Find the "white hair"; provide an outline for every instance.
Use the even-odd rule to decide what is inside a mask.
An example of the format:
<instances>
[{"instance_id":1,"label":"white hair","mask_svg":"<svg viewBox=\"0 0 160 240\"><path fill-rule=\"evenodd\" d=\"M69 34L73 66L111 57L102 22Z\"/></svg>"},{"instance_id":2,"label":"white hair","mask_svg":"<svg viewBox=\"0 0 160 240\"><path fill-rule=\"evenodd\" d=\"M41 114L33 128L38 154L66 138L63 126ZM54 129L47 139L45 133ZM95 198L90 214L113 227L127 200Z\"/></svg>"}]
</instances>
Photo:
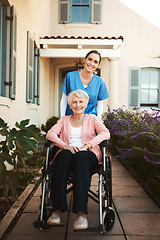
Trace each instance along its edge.
<instances>
[{"instance_id":1,"label":"white hair","mask_svg":"<svg viewBox=\"0 0 160 240\"><path fill-rule=\"evenodd\" d=\"M84 91L80 89L76 89L78 90L73 91L68 94L67 100L69 105L71 105L72 100L73 96L76 96L77 97L85 100L86 104L88 104L89 98L88 94Z\"/></svg>"}]
</instances>

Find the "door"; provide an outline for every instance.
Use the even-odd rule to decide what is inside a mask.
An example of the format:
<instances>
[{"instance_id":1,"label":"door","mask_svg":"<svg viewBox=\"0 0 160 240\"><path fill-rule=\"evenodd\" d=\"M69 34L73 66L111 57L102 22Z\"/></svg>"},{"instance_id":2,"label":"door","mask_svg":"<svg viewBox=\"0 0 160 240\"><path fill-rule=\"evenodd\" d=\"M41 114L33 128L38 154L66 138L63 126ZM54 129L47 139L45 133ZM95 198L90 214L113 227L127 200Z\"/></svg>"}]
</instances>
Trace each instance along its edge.
<instances>
[{"instance_id":1,"label":"door","mask_svg":"<svg viewBox=\"0 0 160 240\"><path fill-rule=\"evenodd\" d=\"M78 68L74 66L72 67L68 67L59 69L59 95L58 110L58 117L60 117L60 103L62 95L62 90L61 92L62 88L66 74L71 71L76 71L77 69Z\"/></svg>"}]
</instances>

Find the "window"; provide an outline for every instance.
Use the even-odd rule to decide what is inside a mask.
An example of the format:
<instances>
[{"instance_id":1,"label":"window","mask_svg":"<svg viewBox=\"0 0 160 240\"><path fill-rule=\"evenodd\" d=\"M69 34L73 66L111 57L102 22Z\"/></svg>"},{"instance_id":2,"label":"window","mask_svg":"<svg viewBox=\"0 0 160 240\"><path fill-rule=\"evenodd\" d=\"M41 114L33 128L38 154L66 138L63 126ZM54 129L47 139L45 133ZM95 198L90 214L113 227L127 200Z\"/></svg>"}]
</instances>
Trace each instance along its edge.
<instances>
[{"instance_id":1,"label":"window","mask_svg":"<svg viewBox=\"0 0 160 240\"><path fill-rule=\"evenodd\" d=\"M101 10L102 0L59 0L60 6L60 17L59 22L62 23L101 23Z\"/></svg>"},{"instance_id":2,"label":"window","mask_svg":"<svg viewBox=\"0 0 160 240\"><path fill-rule=\"evenodd\" d=\"M71 17L71 22L74 23L88 23L89 21L89 0L74 0L72 1L72 5L71 12L72 10Z\"/></svg>"},{"instance_id":3,"label":"window","mask_svg":"<svg viewBox=\"0 0 160 240\"><path fill-rule=\"evenodd\" d=\"M27 67L26 86L26 102L40 105L40 97L39 99L40 91L40 84L39 80L40 66L40 55L39 50L36 45L34 41L33 37L30 32L27 32Z\"/></svg>"},{"instance_id":4,"label":"window","mask_svg":"<svg viewBox=\"0 0 160 240\"><path fill-rule=\"evenodd\" d=\"M146 68L142 69L136 68L130 68L130 105L138 107L159 107L160 109L160 69L152 68Z\"/></svg>"},{"instance_id":5,"label":"window","mask_svg":"<svg viewBox=\"0 0 160 240\"><path fill-rule=\"evenodd\" d=\"M12 99L15 99L16 95L16 60L17 40L17 21L16 12L13 5L12 7L9 6L5 6L1 5L0 8L0 96L4 97L8 97Z\"/></svg>"}]
</instances>

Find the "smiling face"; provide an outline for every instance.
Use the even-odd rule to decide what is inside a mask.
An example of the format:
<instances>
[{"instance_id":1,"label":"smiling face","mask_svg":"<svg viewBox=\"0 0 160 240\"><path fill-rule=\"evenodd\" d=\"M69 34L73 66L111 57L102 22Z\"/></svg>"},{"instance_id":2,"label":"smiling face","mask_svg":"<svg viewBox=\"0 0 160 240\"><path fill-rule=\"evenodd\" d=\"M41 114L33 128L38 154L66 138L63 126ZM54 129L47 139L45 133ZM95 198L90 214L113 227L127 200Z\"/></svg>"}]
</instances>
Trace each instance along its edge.
<instances>
[{"instance_id":1,"label":"smiling face","mask_svg":"<svg viewBox=\"0 0 160 240\"><path fill-rule=\"evenodd\" d=\"M85 57L84 68L84 69L88 71L89 72L95 72L99 65L100 59L99 55L94 53L92 53L88 55L86 59Z\"/></svg>"},{"instance_id":2,"label":"smiling face","mask_svg":"<svg viewBox=\"0 0 160 240\"><path fill-rule=\"evenodd\" d=\"M70 106L71 110L72 108L73 114L83 114L85 110L85 109L87 106L86 100L82 98L76 97L78 96L73 96L72 99Z\"/></svg>"}]
</instances>

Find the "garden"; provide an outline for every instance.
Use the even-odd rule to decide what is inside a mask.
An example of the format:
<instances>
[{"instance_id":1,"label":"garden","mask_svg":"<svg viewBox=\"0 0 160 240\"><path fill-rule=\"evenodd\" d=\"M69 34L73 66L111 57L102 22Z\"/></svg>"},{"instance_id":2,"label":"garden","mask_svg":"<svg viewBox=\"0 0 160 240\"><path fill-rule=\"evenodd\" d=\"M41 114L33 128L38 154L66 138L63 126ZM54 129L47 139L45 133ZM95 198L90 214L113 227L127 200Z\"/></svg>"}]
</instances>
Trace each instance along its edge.
<instances>
[{"instance_id":1,"label":"garden","mask_svg":"<svg viewBox=\"0 0 160 240\"><path fill-rule=\"evenodd\" d=\"M124 105L123 107L110 111L109 106L107 112L104 112L102 118L104 123L111 133L111 138L109 141L108 148L113 158L117 157L155 202L160 207L160 110L156 109L142 110L136 108L128 110ZM29 119L23 120L20 123L16 122L15 127L10 128L4 120L0 117L0 189L0 221L8 210L28 184L32 182L36 183L36 177L45 160L45 152L38 149L39 144L43 145L46 140L41 130L45 132L45 133L57 122L58 118L53 116L53 117L47 120L46 124L42 124L41 129L37 128L34 124L29 125Z\"/></svg>"},{"instance_id":2,"label":"garden","mask_svg":"<svg viewBox=\"0 0 160 240\"><path fill-rule=\"evenodd\" d=\"M14 128L10 128L1 117L0 119L0 133L1 137L0 146L0 220L2 219L12 204L16 201L18 197L29 183L36 183L39 170L42 166L45 159L44 153L38 150L39 143L43 143L46 141L39 128L38 128L33 124L29 126L29 119L24 120L19 123L17 121Z\"/></svg>"},{"instance_id":3,"label":"garden","mask_svg":"<svg viewBox=\"0 0 160 240\"><path fill-rule=\"evenodd\" d=\"M124 106L121 108L111 111L108 107L108 111L103 114L103 119L104 123L111 133L111 138L109 141L109 150L112 156L112 158L117 157L122 163L131 173L150 196L154 200L159 207L160 205L160 110L156 109L142 110L136 108L129 110Z\"/></svg>"}]
</instances>

